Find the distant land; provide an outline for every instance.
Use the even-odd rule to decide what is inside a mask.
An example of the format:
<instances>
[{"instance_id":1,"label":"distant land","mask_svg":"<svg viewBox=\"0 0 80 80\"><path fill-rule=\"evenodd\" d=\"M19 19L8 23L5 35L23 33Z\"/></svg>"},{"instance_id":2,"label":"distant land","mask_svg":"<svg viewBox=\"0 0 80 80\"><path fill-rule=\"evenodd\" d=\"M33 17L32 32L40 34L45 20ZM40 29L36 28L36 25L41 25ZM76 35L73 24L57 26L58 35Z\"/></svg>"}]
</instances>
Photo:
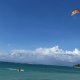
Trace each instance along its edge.
<instances>
[{"instance_id":1,"label":"distant land","mask_svg":"<svg viewBox=\"0 0 80 80\"><path fill-rule=\"evenodd\" d=\"M24 65L32 65L32 66L45 66L45 67L50 66L50 67L56 67L57 66L57 67L71 67L71 66L57 66L57 65L45 65L45 64L29 64L30 63L6 62L6 61L0 61L0 67L6 64L7 66L6 67L9 67L14 65L18 65L20 67ZM4 67L5 67L5 66Z\"/></svg>"}]
</instances>

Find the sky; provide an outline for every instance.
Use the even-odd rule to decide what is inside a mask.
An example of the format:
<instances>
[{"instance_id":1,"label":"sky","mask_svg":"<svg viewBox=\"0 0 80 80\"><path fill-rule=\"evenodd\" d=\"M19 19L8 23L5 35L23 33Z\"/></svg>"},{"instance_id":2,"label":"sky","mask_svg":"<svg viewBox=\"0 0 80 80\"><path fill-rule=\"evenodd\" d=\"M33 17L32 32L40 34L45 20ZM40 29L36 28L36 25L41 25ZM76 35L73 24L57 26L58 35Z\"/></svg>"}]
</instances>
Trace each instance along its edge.
<instances>
[{"instance_id":1,"label":"sky","mask_svg":"<svg viewBox=\"0 0 80 80\"><path fill-rule=\"evenodd\" d=\"M72 50L73 49L76 47L76 48L80 48L80 17L79 19L80 15L79 14L73 17L70 16L72 10L77 9L75 8L80 8L80 2L77 0L43 0L0 0L0 50L4 50L19 49L33 49L41 47L51 47L57 45L59 45L61 48L66 49Z\"/></svg>"},{"instance_id":2,"label":"sky","mask_svg":"<svg viewBox=\"0 0 80 80\"><path fill-rule=\"evenodd\" d=\"M33 50L40 48L50 48L58 46L64 50L69 50L74 51L75 48L80 49L80 14L78 14L75 16L70 16L71 12L75 9L80 9L80 1L78 0L0 0L0 52L7 52L13 50Z\"/></svg>"}]
</instances>

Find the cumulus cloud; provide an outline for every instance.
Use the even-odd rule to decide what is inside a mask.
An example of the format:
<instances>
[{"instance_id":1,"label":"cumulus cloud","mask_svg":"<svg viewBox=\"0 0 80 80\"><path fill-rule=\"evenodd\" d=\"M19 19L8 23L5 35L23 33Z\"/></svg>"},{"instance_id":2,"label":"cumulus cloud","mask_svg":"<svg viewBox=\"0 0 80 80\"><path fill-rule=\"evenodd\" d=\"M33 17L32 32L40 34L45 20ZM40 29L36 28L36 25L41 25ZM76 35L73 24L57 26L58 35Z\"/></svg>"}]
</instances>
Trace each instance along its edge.
<instances>
[{"instance_id":1,"label":"cumulus cloud","mask_svg":"<svg viewBox=\"0 0 80 80\"><path fill-rule=\"evenodd\" d=\"M39 48L32 51L28 50L13 50L8 53L0 53L0 60L2 61L6 61L10 62L8 61L13 62L26 63L33 64L41 64L54 65L69 66L71 66L75 64L80 63L80 49L79 51L76 47L73 51L64 50L59 48L59 46L55 46L51 48Z\"/></svg>"}]
</instances>

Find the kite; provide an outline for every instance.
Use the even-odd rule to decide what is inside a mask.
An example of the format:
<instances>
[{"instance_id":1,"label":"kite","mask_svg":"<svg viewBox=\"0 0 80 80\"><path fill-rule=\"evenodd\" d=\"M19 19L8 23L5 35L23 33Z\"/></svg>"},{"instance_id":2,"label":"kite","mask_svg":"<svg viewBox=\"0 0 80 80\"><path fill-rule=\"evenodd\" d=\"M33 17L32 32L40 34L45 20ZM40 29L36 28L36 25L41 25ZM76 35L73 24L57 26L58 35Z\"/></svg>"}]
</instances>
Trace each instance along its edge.
<instances>
[{"instance_id":1,"label":"kite","mask_svg":"<svg viewBox=\"0 0 80 80\"><path fill-rule=\"evenodd\" d=\"M80 10L73 10L71 14L71 16L73 16L77 14L78 13L80 13Z\"/></svg>"}]
</instances>

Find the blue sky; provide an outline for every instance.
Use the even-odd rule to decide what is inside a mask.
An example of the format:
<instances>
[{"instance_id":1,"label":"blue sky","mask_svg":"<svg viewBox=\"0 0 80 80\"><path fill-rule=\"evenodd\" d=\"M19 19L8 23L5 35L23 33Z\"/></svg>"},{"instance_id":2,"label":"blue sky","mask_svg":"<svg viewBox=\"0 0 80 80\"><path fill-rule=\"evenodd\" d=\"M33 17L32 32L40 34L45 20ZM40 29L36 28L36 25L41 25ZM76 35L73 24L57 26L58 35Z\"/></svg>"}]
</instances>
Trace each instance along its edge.
<instances>
[{"instance_id":1,"label":"blue sky","mask_svg":"<svg viewBox=\"0 0 80 80\"><path fill-rule=\"evenodd\" d=\"M72 17L70 15L72 10L77 9L77 8L80 9L80 1L76 0L0 0L0 49L1 51L5 51L15 49L33 49L41 47L51 47L57 45L64 49L71 50L75 48L79 48L80 50L80 14L77 15Z\"/></svg>"}]
</instances>

